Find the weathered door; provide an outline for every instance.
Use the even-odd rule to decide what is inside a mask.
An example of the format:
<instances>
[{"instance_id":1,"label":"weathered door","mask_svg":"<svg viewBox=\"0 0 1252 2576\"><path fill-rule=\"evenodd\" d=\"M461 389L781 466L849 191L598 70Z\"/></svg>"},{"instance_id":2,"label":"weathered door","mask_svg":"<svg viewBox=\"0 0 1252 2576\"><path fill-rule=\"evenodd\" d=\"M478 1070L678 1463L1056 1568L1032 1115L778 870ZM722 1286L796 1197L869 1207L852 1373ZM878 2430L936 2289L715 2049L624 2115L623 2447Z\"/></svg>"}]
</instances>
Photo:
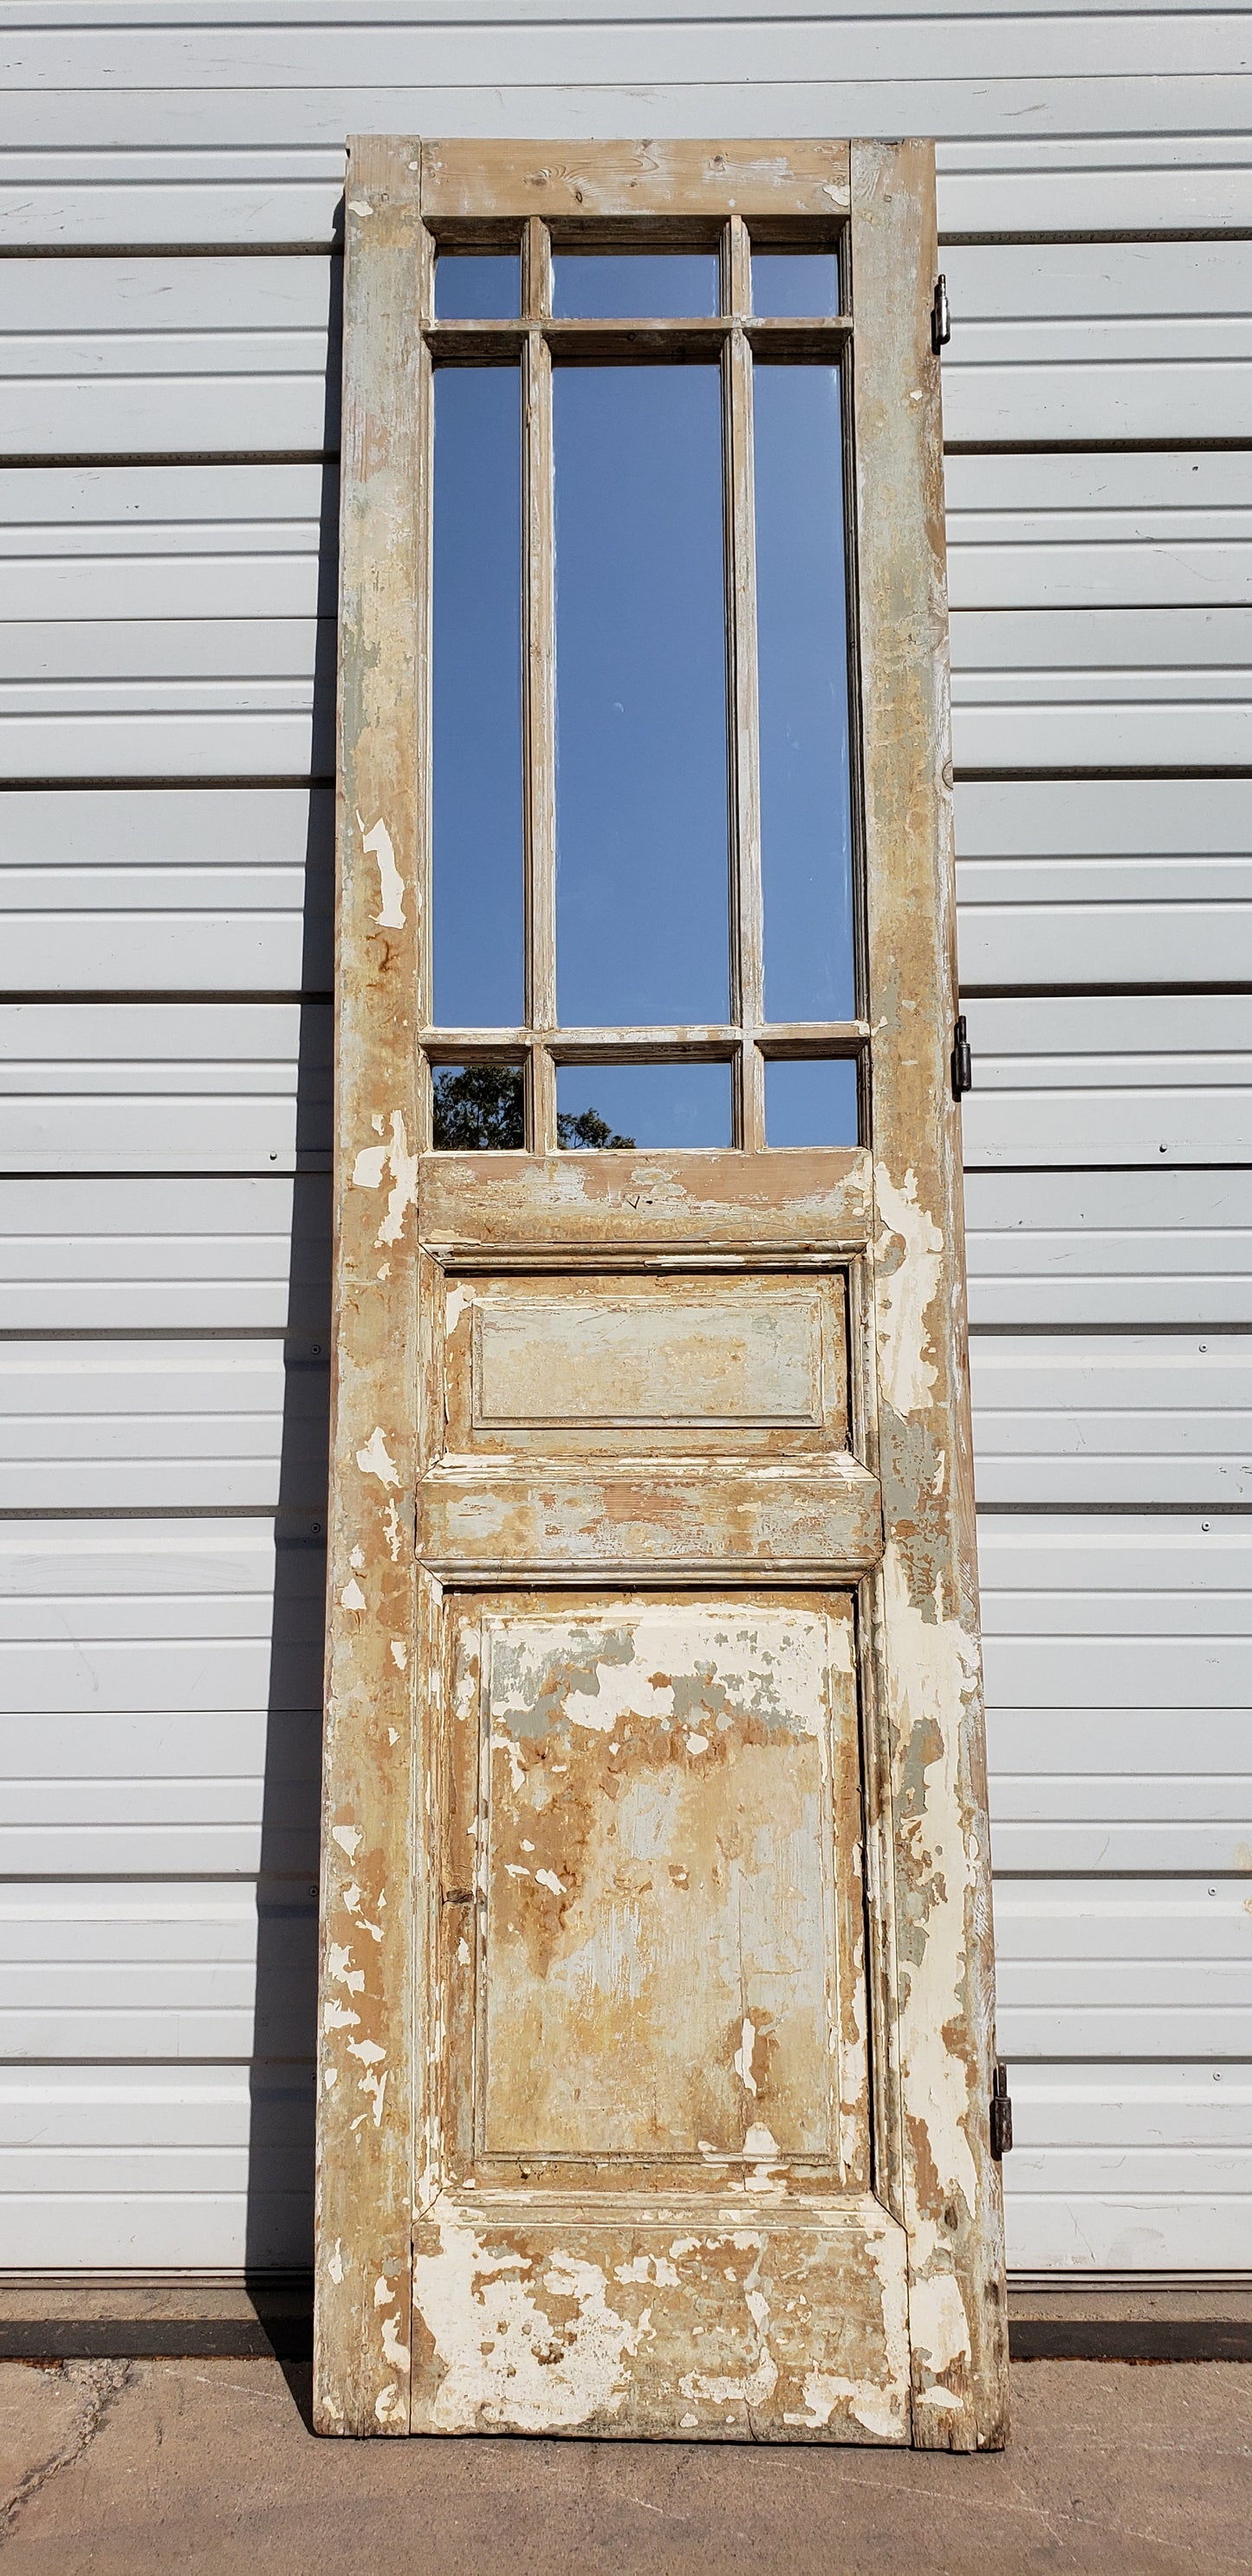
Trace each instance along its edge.
<instances>
[{"instance_id":1,"label":"weathered door","mask_svg":"<svg viewBox=\"0 0 1252 2576\"><path fill-rule=\"evenodd\" d=\"M318 2421L324 2430L579 2432L990 2445L1003 2438L1004 2310L990 2107L993 2058L988 1871L964 1354L953 976L932 157L925 145L498 147L364 142L350 156L346 301L336 1427L329 1628L318 2248Z\"/></svg>"}]
</instances>

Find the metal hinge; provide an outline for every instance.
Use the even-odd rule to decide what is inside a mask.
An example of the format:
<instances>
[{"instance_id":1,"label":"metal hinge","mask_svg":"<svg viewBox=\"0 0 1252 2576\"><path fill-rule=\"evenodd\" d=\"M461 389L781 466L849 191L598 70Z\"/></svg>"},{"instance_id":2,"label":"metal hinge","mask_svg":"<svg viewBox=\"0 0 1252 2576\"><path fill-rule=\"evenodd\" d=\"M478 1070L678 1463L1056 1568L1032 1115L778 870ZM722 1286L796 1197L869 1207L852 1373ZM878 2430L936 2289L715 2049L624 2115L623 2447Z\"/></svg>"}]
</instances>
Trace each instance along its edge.
<instances>
[{"instance_id":1,"label":"metal hinge","mask_svg":"<svg viewBox=\"0 0 1252 2576\"><path fill-rule=\"evenodd\" d=\"M956 1019L954 1027L954 1040L951 1057L951 1077L953 1097L958 1101L973 1088L972 1055L967 1034L967 1020L962 1014Z\"/></svg>"},{"instance_id":2,"label":"metal hinge","mask_svg":"<svg viewBox=\"0 0 1252 2576\"><path fill-rule=\"evenodd\" d=\"M993 2085L990 2106L990 2149L993 2159L1000 2161L1013 2147L1012 2106L1008 2088L1008 2069L998 2060L993 2071Z\"/></svg>"},{"instance_id":3,"label":"metal hinge","mask_svg":"<svg viewBox=\"0 0 1252 2576\"><path fill-rule=\"evenodd\" d=\"M940 274L936 281L932 306L931 327L932 350L937 356L951 339L951 317L945 276Z\"/></svg>"}]
</instances>

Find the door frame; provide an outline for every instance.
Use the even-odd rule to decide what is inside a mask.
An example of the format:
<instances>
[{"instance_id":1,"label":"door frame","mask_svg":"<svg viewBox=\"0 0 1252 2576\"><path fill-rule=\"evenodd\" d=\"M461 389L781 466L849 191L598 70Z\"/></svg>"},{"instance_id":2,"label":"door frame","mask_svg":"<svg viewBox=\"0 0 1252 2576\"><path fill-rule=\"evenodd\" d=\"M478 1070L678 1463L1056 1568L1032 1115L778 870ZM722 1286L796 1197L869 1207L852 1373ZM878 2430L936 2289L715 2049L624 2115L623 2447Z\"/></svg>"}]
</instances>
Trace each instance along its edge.
<instances>
[{"instance_id":1,"label":"door frame","mask_svg":"<svg viewBox=\"0 0 1252 2576\"><path fill-rule=\"evenodd\" d=\"M995 2448L1004 2440L1007 2345L999 2175L989 2136L994 2063L993 1957L965 1318L960 1122L948 1072L957 1004L939 365L930 340L936 261L933 145L923 142L486 144L366 137L351 143L346 197L339 739L334 1297L319 2035L315 2423L326 2433L405 2433L409 2426L413 2222L437 2187L437 2148L418 2079L419 2005L430 1973L435 1857L416 1722L418 1675L439 1649L440 1584L417 1563L413 1527L437 1390L430 1316L443 1267L420 1242L425 1103L419 1058L425 929L419 892L427 744L428 357L419 326L419 288L431 250L421 217L538 215L845 217L854 316L852 529L873 1145L842 1157L841 1201L861 1212L847 1249L864 1246L885 1549L864 1589L878 1752L866 1782L869 1909L882 1956L875 2054L879 2200L908 2236L913 2443L923 2448Z\"/></svg>"}]
</instances>

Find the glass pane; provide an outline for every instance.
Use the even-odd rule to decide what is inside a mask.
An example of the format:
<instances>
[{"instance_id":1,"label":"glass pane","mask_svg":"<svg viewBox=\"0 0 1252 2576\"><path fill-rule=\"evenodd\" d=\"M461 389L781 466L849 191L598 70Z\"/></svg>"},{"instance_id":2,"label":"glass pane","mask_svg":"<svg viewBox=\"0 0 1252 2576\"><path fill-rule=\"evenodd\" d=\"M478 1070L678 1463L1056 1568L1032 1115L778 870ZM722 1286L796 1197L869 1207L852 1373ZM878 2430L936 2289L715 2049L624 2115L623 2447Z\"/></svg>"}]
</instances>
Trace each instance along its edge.
<instances>
[{"instance_id":1,"label":"glass pane","mask_svg":"<svg viewBox=\"0 0 1252 2576\"><path fill-rule=\"evenodd\" d=\"M437 256L435 276L435 311L437 320L504 319L518 317L520 306L520 261L517 254L493 255L442 253Z\"/></svg>"},{"instance_id":2,"label":"glass pane","mask_svg":"<svg viewBox=\"0 0 1252 2576\"><path fill-rule=\"evenodd\" d=\"M521 451L519 373L517 368L438 369L435 378L433 589L433 933L435 1022L445 1026L519 1026L524 1008L521 696Z\"/></svg>"},{"instance_id":3,"label":"glass pane","mask_svg":"<svg viewBox=\"0 0 1252 2576\"><path fill-rule=\"evenodd\" d=\"M828 1020L854 1017L854 983L845 572L839 371L833 366L766 366L754 370L761 807L766 1017L775 1020Z\"/></svg>"},{"instance_id":4,"label":"glass pane","mask_svg":"<svg viewBox=\"0 0 1252 2576\"><path fill-rule=\"evenodd\" d=\"M558 1135L561 1146L568 1149L603 1147L727 1147L731 1141L731 1088L729 1064L686 1061L679 1063L564 1065L557 1068Z\"/></svg>"},{"instance_id":5,"label":"glass pane","mask_svg":"<svg viewBox=\"0 0 1252 2576\"><path fill-rule=\"evenodd\" d=\"M728 831L720 377L716 367L558 368L554 376L557 604L557 971L560 1020L572 1026L721 1022L728 1009Z\"/></svg>"},{"instance_id":6,"label":"glass pane","mask_svg":"<svg viewBox=\"0 0 1252 2576\"><path fill-rule=\"evenodd\" d=\"M764 318L809 318L833 316L839 313L838 256L833 252L752 252L751 265L754 314Z\"/></svg>"},{"instance_id":7,"label":"glass pane","mask_svg":"<svg viewBox=\"0 0 1252 2576\"><path fill-rule=\"evenodd\" d=\"M713 316L719 311L719 261L716 252L688 254L590 254L558 252L553 260L553 309L555 318L676 318Z\"/></svg>"},{"instance_id":8,"label":"glass pane","mask_svg":"<svg viewBox=\"0 0 1252 2576\"><path fill-rule=\"evenodd\" d=\"M522 1067L481 1063L464 1066L439 1065L433 1069L433 1146L438 1150L521 1150L524 1145L524 1077Z\"/></svg>"},{"instance_id":9,"label":"glass pane","mask_svg":"<svg viewBox=\"0 0 1252 2576\"><path fill-rule=\"evenodd\" d=\"M858 1138L857 1067L851 1060L772 1060L765 1066L766 1140L769 1147L828 1146L856 1146Z\"/></svg>"}]
</instances>

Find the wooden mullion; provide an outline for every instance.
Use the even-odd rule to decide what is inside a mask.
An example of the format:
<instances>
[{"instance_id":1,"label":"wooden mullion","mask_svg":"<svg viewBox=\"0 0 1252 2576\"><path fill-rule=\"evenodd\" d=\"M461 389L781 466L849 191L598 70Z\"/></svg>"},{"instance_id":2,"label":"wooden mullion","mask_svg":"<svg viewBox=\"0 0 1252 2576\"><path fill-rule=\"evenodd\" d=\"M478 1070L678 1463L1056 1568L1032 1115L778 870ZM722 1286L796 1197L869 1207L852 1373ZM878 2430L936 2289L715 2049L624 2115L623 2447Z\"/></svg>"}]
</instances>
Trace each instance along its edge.
<instances>
[{"instance_id":1,"label":"wooden mullion","mask_svg":"<svg viewBox=\"0 0 1252 2576\"><path fill-rule=\"evenodd\" d=\"M765 1144L763 1071L754 1041L764 1017L752 409L752 356L742 329L734 326L724 362L726 539L729 574L727 623L731 728L731 831L732 1011L745 1032L738 1139L747 1152L760 1151ZM749 246L746 226L735 216L728 226L729 287L732 303L742 310L749 287Z\"/></svg>"},{"instance_id":2,"label":"wooden mullion","mask_svg":"<svg viewBox=\"0 0 1252 2576\"><path fill-rule=\"evenodd\" d=\"M522 314L528 322L542 321L550 317L552 306L551 242L548 228L539 217L530 217L525 224L522 237Z\"/></svg>"},{"instance_id":3,"label":"wooden mullion","mask_svg":"<svg viewBox=\"0 0 1252 2576\"><path fill-rule=\"evenodd\" d=\"M531 1048L528 1058L528 1127L529 1151L538 1154L551 1154L557 1146L556 1065L552 1054L546 1046L536 1045Z\"/></svg>"},{"instance_id":4,"label":"wooden mullion","mask_svg":"<svg viewBox=\"0 0 1252 2576\"><path fill-rule=\"evenodd\" d=\"M524 638L523 723L526 937L527 944L526 1007L529 1028L545 1030L554 1026L556 1017L555 893L555 592L552 371L550 353L538 328L529 331L523 363L524 466L523 623Z\"/></svg>"}]
</instances>

